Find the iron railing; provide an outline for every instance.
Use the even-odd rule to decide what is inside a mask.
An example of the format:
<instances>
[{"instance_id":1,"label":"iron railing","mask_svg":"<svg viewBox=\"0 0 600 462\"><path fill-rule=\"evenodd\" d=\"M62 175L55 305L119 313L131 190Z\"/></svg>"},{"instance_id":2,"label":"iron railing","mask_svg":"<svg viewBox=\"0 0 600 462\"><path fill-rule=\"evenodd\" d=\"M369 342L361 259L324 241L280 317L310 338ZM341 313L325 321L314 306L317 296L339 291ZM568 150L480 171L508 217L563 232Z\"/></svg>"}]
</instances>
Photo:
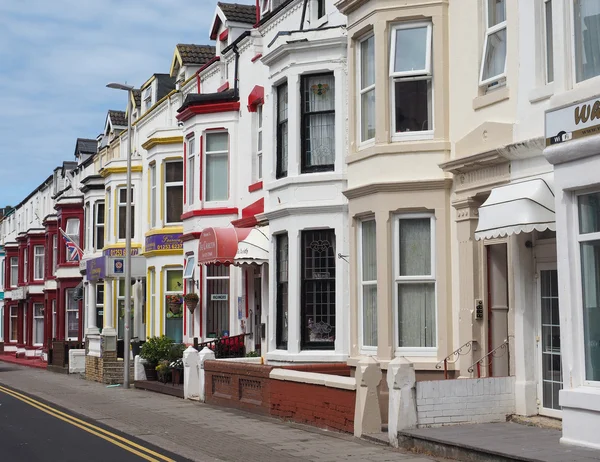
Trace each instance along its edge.
<instances>
[{"instance_id":1,"label":"iron railing","mask_svg":"<svg viewBox=\"0 0 600 462\"><path fill-rule=\"evenodd\" d=\"M477 377L481 379L481 367L485 368L488 372L488 376L491 376L490 372L491 372L492 363L494 359L502 357L509 352L509 342L507 338L502 344L490 351L476 362L471 365L468 369L468 373L473 373L476 367L477 371Z\"/></svg>"},{"instance_id":2,"label":"iron railing","mask_svg":"<svg viewBox=\"0 0 600 462\"><path fill-rule=\"evenodd\" d=\"M197 348L199 352L205 347L206 347L214 351L216 359L245 357L246 353L245 341L245 337L251 334L241 334L236 336L216 338L205 342L199 343Z\"/></svg>"},{"instance_id":3,"label":"iron railing","mask_svg":"<svg viewBox=\"0 0 600 462\"><path fill-rule=\"evenodd\" d=\"M453 364L457 362L460 356L465 355L472 351L476 351L477 342L473 340L470 340L451 353L447 356L441 361L436 364L435 369L441 369L443 365L444 373L444 379L448 379L448 364Z\"/></svg>"}]
</instances>

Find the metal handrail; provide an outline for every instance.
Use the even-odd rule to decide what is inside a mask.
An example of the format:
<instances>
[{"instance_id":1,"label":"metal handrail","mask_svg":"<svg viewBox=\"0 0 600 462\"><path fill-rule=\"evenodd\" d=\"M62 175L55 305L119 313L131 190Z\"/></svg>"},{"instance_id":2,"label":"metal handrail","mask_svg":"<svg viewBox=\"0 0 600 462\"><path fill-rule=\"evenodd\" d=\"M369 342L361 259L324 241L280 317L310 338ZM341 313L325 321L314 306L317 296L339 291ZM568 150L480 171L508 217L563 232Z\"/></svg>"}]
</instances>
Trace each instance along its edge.
<instances>
[{"instance_id":1,"label":"metal handrail","mask_svg":"<svg viewBox=\"0 0 600 462\"><path fill-rule=\"evenodd\" d=\"M448 379L448 364L454 364L462 354L463 355L467 354L471 351L476 351L476 346L477 342L474 340L470 340L461 346L435 365L435 369L440 369L443 364L444 370L444 379ZM468 348L468 350L463 352L463 348ZM453 360L450 358L455 357Z\"/></svg>"},{"instance_id":2,"label":"metal handrail","mask_svg":"<svg viewBox=\"0 0 600 462\"><path fill-rule=\"evenodd\" d=\"M486 368L490 367L492 364L493 358L498 358L504 356L505 353L508 353L509 347L509 342L507 338L503 343L487 353L487 354L471 365L468 369L468 373L473 373L476 366L477 368L477 375L479 379L481 376L481 368L482 366ZM483 362L489 357L489 361L485 365ZM498 355L495 353L502 350L502 354Z\"/></svg>"}]
</instances>

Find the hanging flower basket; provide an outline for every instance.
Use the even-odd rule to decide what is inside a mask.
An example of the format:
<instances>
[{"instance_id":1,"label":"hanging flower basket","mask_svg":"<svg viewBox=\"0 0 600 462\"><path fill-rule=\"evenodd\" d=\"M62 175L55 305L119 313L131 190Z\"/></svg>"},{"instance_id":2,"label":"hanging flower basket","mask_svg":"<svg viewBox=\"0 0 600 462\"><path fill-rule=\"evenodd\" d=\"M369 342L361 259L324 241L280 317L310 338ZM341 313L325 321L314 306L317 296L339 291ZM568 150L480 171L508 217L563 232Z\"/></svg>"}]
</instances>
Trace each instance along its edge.
<instances>
[{"instance_id":1,"label":"hanging flower basket","mask_svg":"<svg viewBox=\"0 0 600 462\"><path fill-rule=\"evenodd\" d=\"M188 309L191 313L193 313L199 302L199 296L195 293L189 293L184 296L184 301Z\"/></svg>"}]
</instances>

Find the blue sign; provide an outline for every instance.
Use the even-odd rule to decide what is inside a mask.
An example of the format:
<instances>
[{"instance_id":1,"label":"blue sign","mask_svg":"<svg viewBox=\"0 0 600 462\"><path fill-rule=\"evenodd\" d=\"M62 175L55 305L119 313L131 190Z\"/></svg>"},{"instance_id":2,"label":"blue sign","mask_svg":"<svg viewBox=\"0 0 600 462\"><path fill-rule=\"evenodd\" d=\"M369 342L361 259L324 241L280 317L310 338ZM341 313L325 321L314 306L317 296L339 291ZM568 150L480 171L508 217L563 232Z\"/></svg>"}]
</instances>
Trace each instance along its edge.
<instances>
[{"instance_id":1,"label":"blue sign","mask_svg":"<svg viewBox=\"0 0 600 462\"><path fill-rule=\"evenodd\" d=\"M122 274L124 271L124 263L123 259L115 259L114 262L114 273L117 274Z\"/></svg>"}]
</instances>

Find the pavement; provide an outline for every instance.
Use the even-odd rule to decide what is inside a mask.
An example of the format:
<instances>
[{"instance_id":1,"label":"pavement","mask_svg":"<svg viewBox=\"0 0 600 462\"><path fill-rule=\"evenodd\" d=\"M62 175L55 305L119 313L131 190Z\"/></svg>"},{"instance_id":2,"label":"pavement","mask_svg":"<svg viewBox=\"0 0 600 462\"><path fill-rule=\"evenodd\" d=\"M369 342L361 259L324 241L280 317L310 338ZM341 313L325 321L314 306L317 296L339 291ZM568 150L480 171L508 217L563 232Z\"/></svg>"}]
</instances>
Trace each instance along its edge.
<instances>
[{"instance_id":1,"label":"pavement","mask_svg":"<svg viewBox=\"0 0 600 462\"><path fill-rule=\"evenodd\" d=\"M0 362L0 385L12 388L55 407L65 409L70 414L123 434L152 448L159 448L161 452L177 454L177 460L186 459L203 462L228 461L260 462L301 461L332 462L337 461L375 461L429 462L443 460L371 443L346 434L335 433L269 418L221 408L141 390L110 387L71 375L57 374L38 369ZM29 420L22 420L19 432L29 432L42 436ZM30 458L27 462L62 460L53 458L40 459ZM0 445L0 460L19 460L4 457ZM89 453L102 450L90 445ZM129 460L106 456L105 460ZM61 441L63 448L71 442ZM47 428L50 423L46 421L42 428Z\"/></svg>"}]
</instances>

